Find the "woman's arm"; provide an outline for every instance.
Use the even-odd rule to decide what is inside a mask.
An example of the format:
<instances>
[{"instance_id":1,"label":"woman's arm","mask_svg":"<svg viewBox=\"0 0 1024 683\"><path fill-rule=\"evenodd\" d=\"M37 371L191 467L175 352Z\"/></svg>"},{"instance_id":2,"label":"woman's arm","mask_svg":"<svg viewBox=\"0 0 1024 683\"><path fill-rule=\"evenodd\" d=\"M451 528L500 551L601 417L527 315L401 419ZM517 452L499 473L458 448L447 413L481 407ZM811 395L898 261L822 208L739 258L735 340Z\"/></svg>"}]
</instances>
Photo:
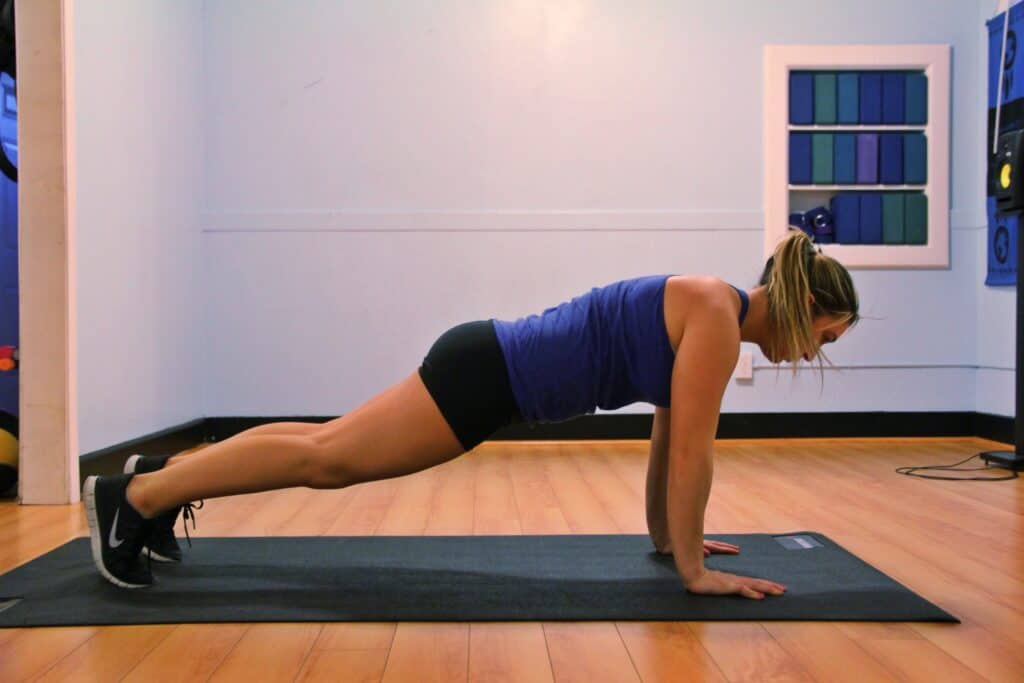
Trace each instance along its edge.
<instances>
[{"instance_id":1,"label":"woman's arm","mask_svg":"<svg viewBox=\"0 0 1024 683\"><path fill-rule=\"evenodd\" d=\"M672 376L667 475L667 494L666 509L669 538L677 570L687 585L705 575L703 545L704 513L709 496L713 472L713 443L717 428L722 397L737 360L740 338L734 310L725 300L710 297L689 313L684 333L677 352Z\"/></svg>"},{"instance_id":2,"label":"woman's arm","mask_svg":"<svg viewBox=\"0 0 1024 683\"><path fill-rule=\"evenodd\" d=\"M650 443L650 452L646 483L646 514L648 530L657 552L664 554L672 553L667 521L666 506L670 416L669 408L655 407Z\"/></svg>"},{"instance_id":3,"label":"woman's arm","mask_svg":"<svg viewBox=\"0 0 1024 683\"><path fill-rule=\"evenodd\" d=\"M704 551L703 536L704 514L710 491L713 471L713 444L718 422L721 400L735 364L740 340L734 310L710 299L708 303L689 313L685 330L676 356L672 378L666 501L667 520L674 563L688 591L700 594L739 594L747 598L762 599L766 594L783 595L785 586L772 581L705 569L703 561Z\"/></svg>"}]
</instances>

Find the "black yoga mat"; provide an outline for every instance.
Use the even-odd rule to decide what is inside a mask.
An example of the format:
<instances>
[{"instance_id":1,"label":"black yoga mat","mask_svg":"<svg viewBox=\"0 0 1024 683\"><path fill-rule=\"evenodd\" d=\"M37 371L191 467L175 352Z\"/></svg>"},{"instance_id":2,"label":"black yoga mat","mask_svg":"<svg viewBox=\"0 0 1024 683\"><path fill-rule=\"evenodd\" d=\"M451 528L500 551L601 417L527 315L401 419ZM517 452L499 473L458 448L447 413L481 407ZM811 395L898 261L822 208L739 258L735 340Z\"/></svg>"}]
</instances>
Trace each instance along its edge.
<instances>
[{"instance_id":1,"label":"black yoga mat","mask_svg":"<svg viewBox=\"0 0 1024 683\"><path fill-rule=\"evenodd\" d=\"M121 590L102 579L92 563L88 538L78 538L0 577L0 627L217 622L604 620L845 620L958 622L956 618L892 580L819 533L799 532L783 535L711 535L707 538L739 544L740 555L711 555L705 562L710 568L775 580L788 586L787 594L757 601L735 596L696 596L685 591L670 557L654 553L647 535L589 535L198 538L186 548L182 565L152 564L158 583L146 589Z\"/></svg>"}]
</instances>

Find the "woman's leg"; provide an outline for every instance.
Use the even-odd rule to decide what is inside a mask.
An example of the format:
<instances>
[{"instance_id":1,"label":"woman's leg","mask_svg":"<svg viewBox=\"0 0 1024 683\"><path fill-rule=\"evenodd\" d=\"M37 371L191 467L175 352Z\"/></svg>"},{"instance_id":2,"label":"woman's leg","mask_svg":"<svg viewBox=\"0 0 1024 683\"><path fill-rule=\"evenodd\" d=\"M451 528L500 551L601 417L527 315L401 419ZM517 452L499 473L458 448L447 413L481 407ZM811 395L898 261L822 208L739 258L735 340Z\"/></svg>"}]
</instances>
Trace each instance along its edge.
<instances>
[{"instance_id":1,"label":"woman's leg","mask_svg":"<svg viewBox=\"0 0 1024 683\"><path fill-rule=\"evenodd\" d=\"M151 517L189 501L298 486L317 488L340 488L356 483L406 475L449 460L465 451L440 412L416 371L403 380L342 417L322 425L306 434L254 434L217 443L182 458L174 466L134 477L127 490L128 501L146 517Z\"/></svg>"},{"instance_id":2,"label":"woman's leg","mask_svg":"<svg viewBox=\"0 0 1024 683\"><path fill-rule=\"evenodd\" d=\"M219 443L255 436L270 435L286 435L307 436L324 427L325 423L291 422L274 422L250 428L232 436ZM200 445L180 452L168 459L165 466L169 466L181 462L187 457L199 452L210 446Z\"/></svg>"}]
</instances>

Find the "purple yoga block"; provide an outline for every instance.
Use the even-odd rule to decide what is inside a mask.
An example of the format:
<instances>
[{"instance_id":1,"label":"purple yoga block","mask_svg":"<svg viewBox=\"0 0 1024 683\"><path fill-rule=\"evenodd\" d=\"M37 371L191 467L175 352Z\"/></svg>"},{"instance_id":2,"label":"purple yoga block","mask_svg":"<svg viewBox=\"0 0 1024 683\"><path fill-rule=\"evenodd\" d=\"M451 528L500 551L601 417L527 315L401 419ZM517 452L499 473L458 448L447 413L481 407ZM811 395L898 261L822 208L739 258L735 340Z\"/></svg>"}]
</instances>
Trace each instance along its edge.
<instances>
[{"instance_id":1,"label":"purple yoga block","mask_svg":"<svg viewBox=\"0 0 1024 683\"><path fill-rule=\"evenodd\" d=\"M878 163L879 135L872 133L857 134L857 174L856 178L858 184L877 184L879 168Z\"/></svg>"}]
</instances>

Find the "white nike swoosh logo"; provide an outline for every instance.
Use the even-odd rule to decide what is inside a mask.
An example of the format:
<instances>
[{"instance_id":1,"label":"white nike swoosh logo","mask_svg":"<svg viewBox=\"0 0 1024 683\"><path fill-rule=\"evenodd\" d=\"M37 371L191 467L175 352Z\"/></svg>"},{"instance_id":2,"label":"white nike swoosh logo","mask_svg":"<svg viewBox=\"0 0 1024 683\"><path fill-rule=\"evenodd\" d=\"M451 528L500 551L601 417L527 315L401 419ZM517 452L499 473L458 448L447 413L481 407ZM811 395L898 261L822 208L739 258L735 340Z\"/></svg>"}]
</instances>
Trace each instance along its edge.
<instances>
[{"instance_id":1,"label":"white nike swoosh logo","mask_svg":"<svg viewBox=\"0 0 1024 683\"><path fill-rule=\"evenodd\" d=\"M119 507L114 518L109 537L108 542L111 548L118 548L124 541L124 539L118 539L116 533L120 509Z\"/></svg>"}]
</instances>

